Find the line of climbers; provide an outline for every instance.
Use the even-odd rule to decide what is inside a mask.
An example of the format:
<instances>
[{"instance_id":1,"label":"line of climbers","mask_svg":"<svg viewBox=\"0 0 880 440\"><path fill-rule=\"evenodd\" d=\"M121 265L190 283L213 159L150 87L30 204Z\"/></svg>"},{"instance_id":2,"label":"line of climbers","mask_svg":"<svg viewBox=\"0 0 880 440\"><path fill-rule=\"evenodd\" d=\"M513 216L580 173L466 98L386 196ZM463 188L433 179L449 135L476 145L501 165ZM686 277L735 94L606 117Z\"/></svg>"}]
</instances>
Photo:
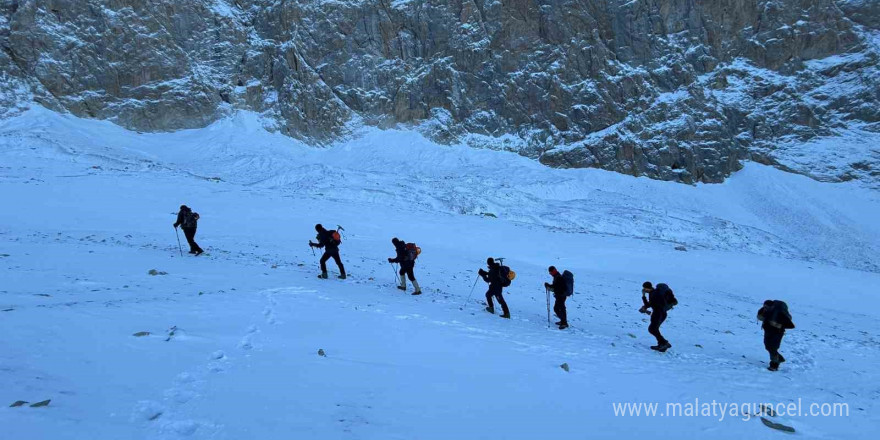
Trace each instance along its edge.
<instances>
[{"instance_id":1,"label":"line of climbers","mask_svg":"<svg viewBox=\"0 0 880 440\"><path fill-rule=\"evenodd\" d=\"M648 332L656 338L657 344L649 348L659 352L666 352L673 345L660 333L660 328L668 316L668 311L679 304L672 289L666 283L659 283L655 286L647 280L642 286L642 306L638 311L650 316ZM785 359L778 351L786 330L795 328L786 303L779 300L766 300L756 315L764 331L764 345L770 356L769 371L777 371L779 366ZM502 310L501 318L511 319L510 310L503 296L503 289L511 285L517 274L504 264L502 258L487 258L487 270L479 268L477 276L489 285L485 295L487 307L485 311L495 314L494 301L498 302ZM560 273L554 265L547 268L552 280L544 285L548 301L548 323L550 319L549 294L553 294L554 302L553 311L559 319L556 324L560 330L569 328L565 300L574 294L574 278L572 273L566 270ZM413 295L421 295L422 291L414 273L415 263L422 250L414 243L408 243L395 237L391 241L395 250L395 256L387 259L390 264L399 264L399 270L395 268L395 275L399 282L397 289L407 291L406 279L410 280L414 289ZM341 226L336 230L328 230L320 224L315 225L317 243L309 241L310 249L318 248L324 251L320 259L321 279L328 279L326 263L331 257L339 267L339 279L346 279L346 272L339 253L339 247L342 243ZM181 205L174 228L181 227L190 247L190 254L197 256L204 252L194 240L200 215L185 205Z\"/></svg>"}]
</instances>

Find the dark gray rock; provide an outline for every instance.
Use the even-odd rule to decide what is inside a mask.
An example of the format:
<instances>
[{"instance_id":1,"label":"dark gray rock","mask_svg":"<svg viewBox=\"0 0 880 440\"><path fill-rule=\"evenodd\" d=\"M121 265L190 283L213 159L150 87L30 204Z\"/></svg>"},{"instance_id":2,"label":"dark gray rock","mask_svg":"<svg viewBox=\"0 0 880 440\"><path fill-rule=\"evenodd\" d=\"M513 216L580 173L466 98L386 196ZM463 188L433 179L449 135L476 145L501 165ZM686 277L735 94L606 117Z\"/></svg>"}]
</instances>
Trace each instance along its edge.
<instances>
[{"instance_id":1,"label":"dark gray rock","mask_svg":"<svg viewBox=\"0 0 880 440\"><path fill-rule=\"evenodd\" d=\"M786 168L776 146L831 135L848 126L878 131L880 87L877 49L869 39L877 29L880 6L876 0L347 0L284 1L265 0L0 0L0 115L13 114L31 100L81 116L108 119L134 130L161 131L204 126L238 108L263 113L267 127L318 145L346 134L351 118L382 127L412 125L437 141L512 150L555 167L592 167L680 182L720 182L749 159L808 174L811 170ZM864 167L845 170L831 179L870 178Z\"/></svg>"},{"instance_id":2,"label":"dark gray rock","mask_svg":"<svg viewBox=\"0 0 880 440\"><path fill-rule=\"evenodd\" d=\"M765 426L772 429L784 432L791 433L795 433L795 429L793 427L772 421L764 417L759 418Z\"/></svg>"}]
</instances>

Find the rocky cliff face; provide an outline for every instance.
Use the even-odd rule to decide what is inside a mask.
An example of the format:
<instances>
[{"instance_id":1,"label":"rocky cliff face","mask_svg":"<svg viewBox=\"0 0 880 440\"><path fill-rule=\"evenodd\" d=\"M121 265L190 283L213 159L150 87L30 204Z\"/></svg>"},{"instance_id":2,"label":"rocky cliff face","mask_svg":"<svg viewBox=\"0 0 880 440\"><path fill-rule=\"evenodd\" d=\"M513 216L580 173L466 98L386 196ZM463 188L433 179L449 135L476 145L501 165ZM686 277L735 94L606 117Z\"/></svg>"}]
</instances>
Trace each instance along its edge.
<instances>
[{"instance_id":1,"label":"rocky cliff face","mask_svg":"<svg viewBox=\"0 0 880 440\"><path fill-rule=\"evenodd\" d=\"M751 159L810 174L779 159L780 146L855 129L870 133L880 131L880 75L877 68L880 0L188 0L0 0L0 104L11 114L29 93L40 103L83 116L106 119L136 130L170 130L203 126L238 108L262 112L271 128L318 145L345 134L354 121L386 127L409 124L441 142L467 142L476 147L507 148L557 167L593 167L681 182L718 182L740 167L740 160ZM853 178L880 179L871 162L858 161L821 176L830 180Z\"/></svg>"}]
</instances>

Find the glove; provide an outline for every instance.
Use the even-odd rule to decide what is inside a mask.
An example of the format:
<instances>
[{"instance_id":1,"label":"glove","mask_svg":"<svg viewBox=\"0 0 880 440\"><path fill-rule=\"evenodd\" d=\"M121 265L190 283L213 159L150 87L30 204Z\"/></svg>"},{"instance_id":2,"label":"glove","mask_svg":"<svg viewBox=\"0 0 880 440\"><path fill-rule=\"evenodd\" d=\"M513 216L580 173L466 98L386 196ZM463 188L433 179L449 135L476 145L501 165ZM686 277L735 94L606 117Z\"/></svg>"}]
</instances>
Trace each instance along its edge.
<instances>
[{"instance_id":1,"label":"glove","mask_svg":"<svg viewBox=\"0 0 880 440\"><path fill-rule=\"evenodd\" d=\"M309 244L310 247L314 248L315 246L315 244L314 243L310 241Z\"/></svg>"},{"instance_id":2,"label":"glove","mask_svg":"<svg viewBox=\"0 0 880 440\"><path fill-rule=\"evenodd\" d=\"M482 269L479 269L478 274L483 275L487 273Z\"/></svg>"},{"instance_id":3,"label":"glove","mask_svg":"<svg viewBox=\"0 0 880 440\"><path fill-rule=\"evenodd\" d=\"M174 223L176 224L173 224L173 226L176 230L178 228L178 224Z\"/></svg>"},{"instance_id":4,"label":"glove","mask_svg":"<svg viewBox=\"0 0 880 440\"><path fill-rule=\"evenodd\" d=\"M647 306L642 306L639 310L640 313L645 313L643 314L651 315L651 310L650 312L647 308Z\"/></svg>"},{"instance_id":5,"label":"glove","mask_svg":"<svg viewBox=\"0 0 880 440\"><path fill-rule=\"evenodd\" d=\"M391 263L395 262L393 260L393 259L394 258L388 258L388 262Z\"/></svg>"},{"instance_id":6,"label":"glove","mask_svg":"<svg viewBox=\"0 0 880 440\"><path fill-rule=\"evenodd\" d=\"M544 285L545 285L545 289L550 289L551 285L551 284L545 282Z\"/></svg>"}]
</instances>

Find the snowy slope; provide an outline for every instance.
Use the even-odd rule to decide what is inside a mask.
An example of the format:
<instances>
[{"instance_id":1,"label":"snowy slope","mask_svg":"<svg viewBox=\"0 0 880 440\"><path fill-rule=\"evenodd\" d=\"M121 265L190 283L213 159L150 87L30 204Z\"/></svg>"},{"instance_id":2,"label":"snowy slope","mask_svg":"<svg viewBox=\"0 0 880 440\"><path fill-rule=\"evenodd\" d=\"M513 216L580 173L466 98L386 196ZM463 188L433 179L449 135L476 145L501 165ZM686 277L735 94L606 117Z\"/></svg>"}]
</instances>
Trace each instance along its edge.
<instances>
[{"instance_id":1,"label":"snowy slope","mask_svg":"<svg viewBox=\"0 0 880 440\"><path fill-rule=\"evenodd\" d=\"M325 149L311 149L282 136L266 133L253 115L241 114L201 130L144 135L35 108L0 125L0 333L0 402L53 400L47 408L1 408L0 424L9 438L535 438L548 436L636 438L661 432L676 438L769 438L780 435L752 417L614 417L612 402L735 402L846 402L849 417L777 417L807 438L867 438L880 421L877 415L880 311L867 288L878 285L878 194L854 183L828 184L751 163L723 185L684 186L593 170L552 170L513 154L435 145L410 132L366 130L360 136ZM680 301L663 330L675 347L663 355L651 351L645 316L638 313L640 283L646 279L671 283ZM787 300L798 327L787 335L781 351L789 360L776 375L765 370L766 356L754 313L767 297ZM483 282L465 302L486 256L504 256L519 275L508 296L514 320L505 322L482 311ZM346 227L342 254L352 277L346 281L316 279L316 262L307 246L315 222ZM569 303L571 330L548 330L543 283L549 263L574 271L578 293ZM426 293L416 298L393 289L390 236L416 242L425 250L416 271ZM180 258L171 224L181 202L202 214L198 240L208 255Z\"/></svg>"}]
</instances>

